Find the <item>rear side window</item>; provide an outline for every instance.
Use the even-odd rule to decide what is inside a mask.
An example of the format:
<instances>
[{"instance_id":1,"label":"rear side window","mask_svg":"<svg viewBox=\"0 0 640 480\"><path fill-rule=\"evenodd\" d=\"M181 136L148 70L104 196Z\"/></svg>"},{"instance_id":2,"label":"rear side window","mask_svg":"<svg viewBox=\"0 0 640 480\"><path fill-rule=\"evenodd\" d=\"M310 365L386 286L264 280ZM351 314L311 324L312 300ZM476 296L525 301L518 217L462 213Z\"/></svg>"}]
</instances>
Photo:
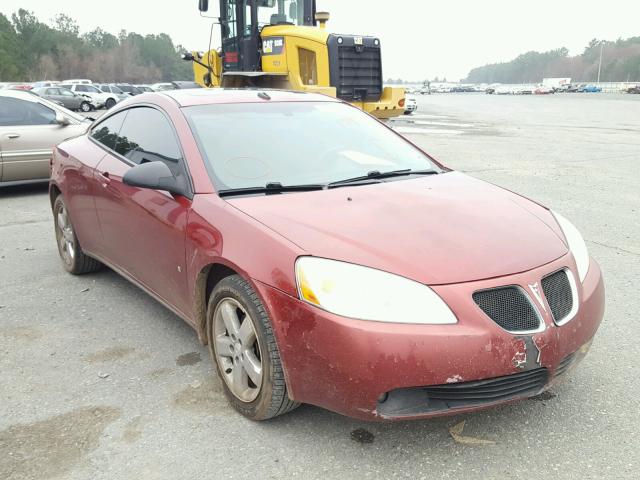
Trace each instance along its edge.
<instances>
[{"instance_id":1,"label":"rear side window","mask_svg":"<svg viewBox=\"0 0 640 480\"><path fill-rule=\"evenodd\" d=\"M162 161L168 165L174 175L178 173L180 161L182 156L174 131L168 119L158 110L146 107L139 107L130 109L120 132L119 139L115 151L135 164L157 161Z\"/></svg>"},{"instance_id":2,"label":"rear side window","mask_svg":"<svg viewBox=\"0 0 640 480\"><path fill-rule=\"evenodd\" d=\"M8 97L0 97L0 126L20 126L49 125L55 123L55 112L51 109L39 103Z\"/></svg>"},{"instance_id":3,"label":"rear side window","mask_svg":"<svg viewBox=\"0 0 640 480\"><path fill-rule=\"evenodd\" d=\"M86 86L82 85L78 85L75 90L81 92L86 92L88 91Z\"/></svg>"},{"instance_id":4,"label":"rear side window","mask_svg":"<svg viewBox=\"0 0 640 480\"><path fill-rule=\"evenodd\" d=\"M127 110L114 115L97 125L91 132L91 137L98 142L114 151L118 142L118 136L123 124L124 120L127 115Z\"/></svg>"}]
</instances>

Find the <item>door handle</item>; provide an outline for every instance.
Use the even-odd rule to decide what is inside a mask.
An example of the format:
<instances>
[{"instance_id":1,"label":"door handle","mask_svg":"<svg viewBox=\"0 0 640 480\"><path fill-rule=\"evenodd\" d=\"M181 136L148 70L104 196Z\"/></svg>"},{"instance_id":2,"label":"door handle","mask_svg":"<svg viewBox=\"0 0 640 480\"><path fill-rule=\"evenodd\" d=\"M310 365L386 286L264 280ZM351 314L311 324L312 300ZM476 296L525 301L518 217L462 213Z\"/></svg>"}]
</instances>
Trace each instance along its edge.
<instances>
[{"instance_id":1,"label":"door handle","mask_svg":"<svg viewBox=\"0 0 640 480\"><path fill-rule=\"evenodd\" d=\"M110 175L108 171L104 171L106 172L99 172L99 176L102 183L102 186L106 188L109 184L111 180L110 179Z\"/></svg>"},{"instance_id":2,"label":"door handle","mask_svg":"<svg viewBox=\"0 0 640 480\"><path fill-rule=\"evenodd\" d=\"M9 139L15 139L20 137L20 134L14 133L10 133L6 135Z\"/></svg>"}]
</instances>

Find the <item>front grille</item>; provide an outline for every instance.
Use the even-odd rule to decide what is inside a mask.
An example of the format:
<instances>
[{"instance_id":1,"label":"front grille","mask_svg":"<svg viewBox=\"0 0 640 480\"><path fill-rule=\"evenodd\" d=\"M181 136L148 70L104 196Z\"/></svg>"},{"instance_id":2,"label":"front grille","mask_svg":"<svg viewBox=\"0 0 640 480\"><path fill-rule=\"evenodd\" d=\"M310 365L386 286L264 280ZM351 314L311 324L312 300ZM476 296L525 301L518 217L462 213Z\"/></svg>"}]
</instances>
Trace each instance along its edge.
<instances>
[{"instance_id":1,"label":"front grille","mask_svg":"<svg viewBox=\"0 0 640 480\"><path fill-rule=\"evenodd\" d=\"M331 86L335 87L338 98L348 101L378 101L382 94L383 87L381 53L380 45L374 45L376 40L370 37L360 37L357 45L355 37L331 35L328 41L330 57L330 70ZM338 38L342 39L342 43L338 43Z\"/></svg>"},{"instance_id":2,"label":"front grille","mask_svg":"<svg viewBox=\"0 0 640 480\"><path fill-rule=\"evenodd\" d=\"M473 295L473 300L484 312L488 316L501 327L510 332L519 332L534 331L540 328L541 320L527 296L519 287L512 286L511 286L475 292Z\"/></svg>"},{"instance_id":3,"label":"front grille","mask_svg":"<svg viewBox=\"0 0 640 480\"><path fill-rule=\"evenodd\" d=\"M482 380L415 388L390 391L385 400L378 403L377 410L380 415L389 417L398 416L408 416L459 408L474 407L497 402L536 395L541 391L548 381L548 371L545 367L506 376Z\"/></svg>"},{"instance_id":4,"label":"front grille","mask_svg":"<svg viewBox=\"0 0 640 480\"><path fill-rule=\"evenodd\" d=\"M573 309L573 297L571 285L566 270L561 270L542 279L541 284L544 293L551 310L554 319L556 323L560 323L566 319Z\"/></svg>"},{"instance_id":5,"label":"front grille","mask_svg":"<svg viewBox=\"0 0 640 480\"><path fill-rule=\"evenodd\" d=\"M339 49L339 83L337 86L337 94L338 98L349 100L365 100L372 97L379 99L381 94L382 79L380 49L378 48L364 48L361 52L357 52L354 47L341 47Z\"/></svg>"}]
</instances>

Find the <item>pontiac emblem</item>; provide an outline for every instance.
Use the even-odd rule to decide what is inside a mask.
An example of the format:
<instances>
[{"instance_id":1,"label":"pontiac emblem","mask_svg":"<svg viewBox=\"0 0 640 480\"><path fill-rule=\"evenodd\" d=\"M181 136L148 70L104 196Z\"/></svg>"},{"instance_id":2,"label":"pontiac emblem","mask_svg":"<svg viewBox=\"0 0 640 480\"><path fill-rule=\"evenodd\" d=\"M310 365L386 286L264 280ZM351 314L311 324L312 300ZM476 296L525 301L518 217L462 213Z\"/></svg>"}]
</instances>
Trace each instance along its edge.
<instances>
[{"instance_id":1,"label":"pontiac emblem","mask_svg":"<svg viewBox=\"0 0 640 480\"><path fill-rule=\"evenodd\" d=\"M546 313L546 309L539 286L538 282L534 282L536 283L530 284L528 285L531 291L540 305Z\"/></svg>"}]
</instances>

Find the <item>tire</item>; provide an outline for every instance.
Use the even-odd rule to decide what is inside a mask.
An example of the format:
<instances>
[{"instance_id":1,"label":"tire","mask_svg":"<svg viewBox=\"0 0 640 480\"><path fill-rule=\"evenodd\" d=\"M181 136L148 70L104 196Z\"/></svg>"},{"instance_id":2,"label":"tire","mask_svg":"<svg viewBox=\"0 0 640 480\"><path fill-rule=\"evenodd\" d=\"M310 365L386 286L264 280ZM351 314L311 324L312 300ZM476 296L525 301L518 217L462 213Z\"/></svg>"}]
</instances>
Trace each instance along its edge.
<instances>
[{"instance_id":1,"label":"tire","mask_svg":"<svg viewBox=\"0 0 640 480\"><path fill-rule=\"evenodd\" d=\"M64 267L70 274L79 275L94 272L100 269L102 265L100 262L86 255L83 251L80 245L74 230L65 204L62 195L58 195L54 202L53 208L54 226L58 251Z\"/></svg>"},{"instance_id":2,"label":"tire","mask_svg":"<svg viewBox=\"0 0 640 480\"><path fill-rule=\"evenodd\" d=\"M80 108L81 111L86 113L91 111L92 109L92 107L90 103L85 101L86 102L82 102Z\"/></svg>"},{"instance_id":3,"label":"tire","mask_svg":"<svg viewBox=\"0 0 640 480\"><path fill-rule=\"evenodd\" d=\"M112 98L108 98L105 103L105 107L107 110L112 108L112 107L116 105L117 102Z\"/></svg>"},{"instance_id":4,"label":"tire","mask_svg":"<svg viewBox=\"0 0 640 480\"><path fill-rule=\"evenodd\" d=\"M251 420L260 421L267 420L284 414L298 407L299 403L293 401L289 398L282 365L270 319L261 301L249 283L237 274L221 280L210 295L207 312L207 332L209 349L228 400L237 411ZM256 370L244 365L256 365L256 360L260 362L260 379L255 378ZM248 370L252 370L256 383L253 382ZM229 322L234 323L234 327L228 328ZM245 377L245 383L238 381ZM252 335L244 335L249 331Z\"/></svg>"}]
</instances>

